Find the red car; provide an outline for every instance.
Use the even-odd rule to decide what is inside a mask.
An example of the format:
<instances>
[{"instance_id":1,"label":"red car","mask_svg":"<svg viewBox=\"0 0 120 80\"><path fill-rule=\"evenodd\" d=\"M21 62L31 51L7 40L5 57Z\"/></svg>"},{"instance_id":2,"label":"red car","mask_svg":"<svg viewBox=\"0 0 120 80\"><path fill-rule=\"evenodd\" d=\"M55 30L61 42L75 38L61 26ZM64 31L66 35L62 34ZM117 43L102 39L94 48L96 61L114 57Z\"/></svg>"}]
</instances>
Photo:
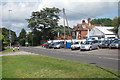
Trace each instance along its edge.
<instances>
[{"instance_id":1,"label":"red car","mask_svg":"<svg viewBox=\"0 0 120 80\"><path fill-rule=\"evenodd\" d=\"M46 47L46 44L48 43L44 43L43 42L42 47Z\"/></svg>"}]
</instances>

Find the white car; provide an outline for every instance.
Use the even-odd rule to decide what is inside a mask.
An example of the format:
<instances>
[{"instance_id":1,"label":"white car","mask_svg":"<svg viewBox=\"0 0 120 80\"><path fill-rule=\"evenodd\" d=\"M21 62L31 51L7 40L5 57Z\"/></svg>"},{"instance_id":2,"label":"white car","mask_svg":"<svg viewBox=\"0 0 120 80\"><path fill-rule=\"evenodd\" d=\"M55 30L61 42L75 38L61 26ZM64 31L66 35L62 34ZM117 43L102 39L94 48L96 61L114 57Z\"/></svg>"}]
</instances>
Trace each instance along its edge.
<instances>
[{"instance_id":1,"label":"white car","mask_svg":"<svg viewBox=\"0 0 120 80\"><path fill-rule=\"evenodd\" d=\"M84 41L76 41L78 42L74 42L72 46L71 44L71 50L80 49L80 47L83 42Z\"/></svg>"}]
</instances>

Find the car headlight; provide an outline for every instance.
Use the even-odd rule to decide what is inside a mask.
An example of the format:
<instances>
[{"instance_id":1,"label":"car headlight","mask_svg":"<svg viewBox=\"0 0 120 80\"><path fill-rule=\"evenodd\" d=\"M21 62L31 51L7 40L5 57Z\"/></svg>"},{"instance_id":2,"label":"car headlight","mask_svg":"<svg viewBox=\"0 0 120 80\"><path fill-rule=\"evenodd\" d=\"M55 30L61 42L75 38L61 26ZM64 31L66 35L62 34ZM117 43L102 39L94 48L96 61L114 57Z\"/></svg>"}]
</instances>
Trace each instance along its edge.
<instances>
[{"instance_id":1,"label":"car headlight","mask_svg":"<svg viewBox=\"0 0 120 80\"><path fill-rule=\"evenodd\" d=\"M115 45L118 47L118 44Z\"/></svg>"},{"instance_id":2,"label":"car headlight","mask_svg":"<svg viewBox=\"0 0 120 80\"><path fill-rule=\"evenodd\" d=\"M56 45L56 47L60 47L60 45Z\"/></svg>"},{"instance_id":3,"label":"car headlight","mask_svg":"<svg viewBox=\"0 0 120 80\"><path fill-rule=\"evenodd\" d=\"M84 47L88 49L89 47L90 46L86 46Z\"/></svg>"}]
</instances>

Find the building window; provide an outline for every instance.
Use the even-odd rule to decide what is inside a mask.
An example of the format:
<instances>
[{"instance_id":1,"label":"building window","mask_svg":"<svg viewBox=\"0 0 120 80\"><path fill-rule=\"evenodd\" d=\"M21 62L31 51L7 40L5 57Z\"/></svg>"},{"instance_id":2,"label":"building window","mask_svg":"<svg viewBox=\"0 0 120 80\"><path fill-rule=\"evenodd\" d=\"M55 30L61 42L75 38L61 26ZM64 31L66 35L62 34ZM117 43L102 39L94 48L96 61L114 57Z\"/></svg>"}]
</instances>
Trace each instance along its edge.
<instances>
[{"instance_id":1,"label":"building window","mask_svg":"<svg viewBox=\"0 0 120 80\"><path fill-rule=\"evenodd\" d=\"M84 28L87 26L83 25L81 26Z\"/></svg>"}]
</instances>

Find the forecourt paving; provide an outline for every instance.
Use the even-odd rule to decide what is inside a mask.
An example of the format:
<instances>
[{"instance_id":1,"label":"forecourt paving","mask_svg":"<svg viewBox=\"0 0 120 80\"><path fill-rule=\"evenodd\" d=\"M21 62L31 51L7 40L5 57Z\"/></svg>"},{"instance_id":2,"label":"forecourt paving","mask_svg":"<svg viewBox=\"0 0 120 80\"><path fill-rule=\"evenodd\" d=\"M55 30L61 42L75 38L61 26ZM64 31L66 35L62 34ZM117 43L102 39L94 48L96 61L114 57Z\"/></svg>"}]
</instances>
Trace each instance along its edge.
<instances>
[{"instance_id":1,"label":"forecourt paving","mask_svg":"<svg viewBox=\"0 0 120 80\"><path fill-rule=\"evenodd\" d=\"M24 51L33 53L41 55L44 55L57 58L69 60L73 61L82 62L88 64L96 65L96 66L109 68L115 70L119 70L118 67L119 69L118 65L119 66L118 64L120 60L120 58L118 58L119 56L118 57L119 50L117 49L113 49L111 50L107 49L103 49L88 51L83 51L75 50L77 51L72 51L69 49L47 49L43 48L39 47L41 48L31 47L21 47L20 49ZM111 55L114 54L116 55Z\"/></svg>"}]
</instances>

